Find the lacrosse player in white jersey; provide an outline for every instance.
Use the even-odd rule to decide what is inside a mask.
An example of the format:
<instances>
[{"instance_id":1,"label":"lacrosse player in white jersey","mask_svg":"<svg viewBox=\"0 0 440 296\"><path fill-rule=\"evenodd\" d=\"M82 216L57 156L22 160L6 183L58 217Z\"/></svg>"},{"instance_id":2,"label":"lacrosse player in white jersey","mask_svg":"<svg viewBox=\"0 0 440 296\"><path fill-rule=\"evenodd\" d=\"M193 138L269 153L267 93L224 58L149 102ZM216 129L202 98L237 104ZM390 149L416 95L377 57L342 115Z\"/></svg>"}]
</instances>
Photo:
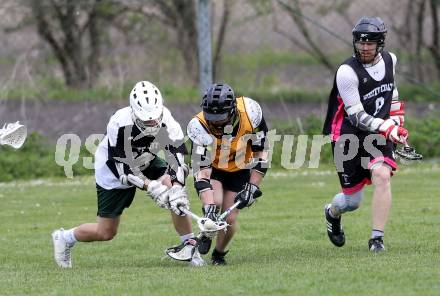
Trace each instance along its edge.
<instances>
[{"instance_id":1,"label":"lacrosse player in white jersey","mask_svg":"<svg viewBox=\"0 0 440 296\"><path fill-rule=\"evenodd\" d=\"M203 260L199 255L197 248L197 242L192 230L191 220L179 209L184 208L189 209L189 203L185 188L185 180L188 170L182 155L185 150L183 143L184 137L182 129L165 106L159 89L149 81L139 81L134 87L130 94L130 105L115 112L107 125L107 133L99 145L95 155L95 174L98 205L97 216L97 223L88 223L66 230L62 228L52 233L55 261L62 268L72 268L71 251L72 247L78 242L107 241L111 240L116 236L122 212L131 205L137 188L144 190L159 207L170 210L173 224L181 240L181 246L167 249L167 254L174 259L182 261L190 261L192 265L203 265ZM164 151L166 162L156 154L160 151Z\"/></svg>"}]
</instances>

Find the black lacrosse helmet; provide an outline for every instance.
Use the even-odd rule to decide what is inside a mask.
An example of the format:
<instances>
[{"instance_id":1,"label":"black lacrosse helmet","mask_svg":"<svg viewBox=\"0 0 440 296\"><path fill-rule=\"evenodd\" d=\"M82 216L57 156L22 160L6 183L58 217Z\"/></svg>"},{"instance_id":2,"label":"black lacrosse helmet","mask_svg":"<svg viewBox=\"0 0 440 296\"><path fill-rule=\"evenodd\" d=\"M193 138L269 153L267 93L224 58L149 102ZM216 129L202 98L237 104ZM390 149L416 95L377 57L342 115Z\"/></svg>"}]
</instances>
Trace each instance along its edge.
<instances>
[{"instance_id":1,"label":"black lacrosse helmet","mask_svg":"<svg viewBox=\"0 0 440 296\"><path fill-rule=\"evenodd\" d=\"M216 136L220 136L223 134L223 130L225 126L234 124L236 118L237 108L236 98L233 90L227 83L221 83L219 84L212 84L207 90L203 96L201 106L203 110L204 117L212 133Z\"/></svg>"},{"instance_id":2,"label":"black lacrosse helmet","mask_svg":"<svg viewBox=\"0 0 440 296\"><path fill-rule=\"evenodd\" d=\"M223 121L230 118L229 124L233 118L236 112L236 100L233 89L227 84L212 84L208 89L204 95L202 99L201 107L202 107L205 120L209 122L214 122Z\"/></svg>"},{"instance_id":3,"label":"black lacrosse helmet","mask_svg":"<svg viewBox=\"0 0 440 296\"><path fill-rule=\"evenodd\" d=\"M377 17L366 17L364 16L357 22L352 31L353 39L353 46L355 55L358 60L361 61L360 54L356 47L356 42L376 42L377 44L375 57L377 54L382 52L385 45L385 39L387 31L385 24L381 18Z\"/></svg>"}]
</instances>

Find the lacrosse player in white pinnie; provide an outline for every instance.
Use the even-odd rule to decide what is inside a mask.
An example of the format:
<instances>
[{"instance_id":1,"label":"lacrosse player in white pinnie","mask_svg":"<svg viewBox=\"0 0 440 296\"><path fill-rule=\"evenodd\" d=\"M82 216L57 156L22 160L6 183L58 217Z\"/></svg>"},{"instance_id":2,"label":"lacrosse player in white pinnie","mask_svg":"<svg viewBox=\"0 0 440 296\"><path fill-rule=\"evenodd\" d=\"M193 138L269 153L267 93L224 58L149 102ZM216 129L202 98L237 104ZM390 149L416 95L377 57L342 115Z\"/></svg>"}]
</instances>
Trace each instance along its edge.
<instances>
[{"instance_id":1,"label":"lacrosse player in white pinnie","mask_svg":"<svg viewBox=\"0 0 440 296\"><path fill-rule=\"evenodd\" d=\"M181 248L174 248L166 253L175 260L188 261L193 265L203 265L203 261L197 250L197 243L192 230L191 220L179 208L189 208L189 203L185 188L185 181L188 171L182 155L185 149L183 143L184 135L180 125L176 122L167 108L163 106L163 101L159 88L147 81L139 81L134 87L130 94L130 106L121 109L114 113L107 126L107 133L99 145L95 155L95 174L98 206L97 215L97 223L85 223L67 230L61 229L55 230L52 234L55 261L60 267L67 268L72 267L71 254L72 247L78 242L105 241L113 239L117 232L122 212L131 205L137 188L147 191L147 195L160 207L170 210L173 224L182 242ZM160 151L164 151L166 162L156 154Z\"/></svg>"}]
</instances>

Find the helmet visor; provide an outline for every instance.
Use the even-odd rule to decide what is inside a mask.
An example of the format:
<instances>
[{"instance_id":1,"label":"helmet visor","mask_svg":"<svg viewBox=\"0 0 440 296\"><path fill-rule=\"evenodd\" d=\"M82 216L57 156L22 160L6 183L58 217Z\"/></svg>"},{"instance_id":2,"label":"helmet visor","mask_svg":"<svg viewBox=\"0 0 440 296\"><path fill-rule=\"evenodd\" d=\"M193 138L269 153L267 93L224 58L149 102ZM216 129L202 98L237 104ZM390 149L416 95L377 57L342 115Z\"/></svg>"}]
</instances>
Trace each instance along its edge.
<instances>
[{"instance_id":1,"label":"helmet visor","mask_svg":"<svg viewBox=\"0 0 440 296\"><path fill-rule=\"evenodd\" d=\"M205 120L212 122L221 122L229 118L230 114L231 113L209 113L205 111L203 112Z\"/></svg>"}]
</instances>

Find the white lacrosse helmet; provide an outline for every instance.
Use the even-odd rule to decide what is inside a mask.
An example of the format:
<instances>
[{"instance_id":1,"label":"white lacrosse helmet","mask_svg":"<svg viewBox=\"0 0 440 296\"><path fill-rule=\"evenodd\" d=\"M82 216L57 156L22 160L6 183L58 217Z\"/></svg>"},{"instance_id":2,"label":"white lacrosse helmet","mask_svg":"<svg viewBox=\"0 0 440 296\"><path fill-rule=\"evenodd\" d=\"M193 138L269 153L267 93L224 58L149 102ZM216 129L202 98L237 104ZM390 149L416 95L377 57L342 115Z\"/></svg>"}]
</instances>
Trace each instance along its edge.
<instances>
[{"instance_id":1,"label":"white lacrosse helmet","mask_svg":"<svg viewBox=\"0 0 440 296\"><path fill-rule=\"evenodd\" d=\"M153 135L157 133L161 127L163 112L163 98L158 88L153 84L147 81L141 81L136 83L130 94L130 105L132 109L132 118L137 127L145 134Z\"/></svg>"}]
</instances>

